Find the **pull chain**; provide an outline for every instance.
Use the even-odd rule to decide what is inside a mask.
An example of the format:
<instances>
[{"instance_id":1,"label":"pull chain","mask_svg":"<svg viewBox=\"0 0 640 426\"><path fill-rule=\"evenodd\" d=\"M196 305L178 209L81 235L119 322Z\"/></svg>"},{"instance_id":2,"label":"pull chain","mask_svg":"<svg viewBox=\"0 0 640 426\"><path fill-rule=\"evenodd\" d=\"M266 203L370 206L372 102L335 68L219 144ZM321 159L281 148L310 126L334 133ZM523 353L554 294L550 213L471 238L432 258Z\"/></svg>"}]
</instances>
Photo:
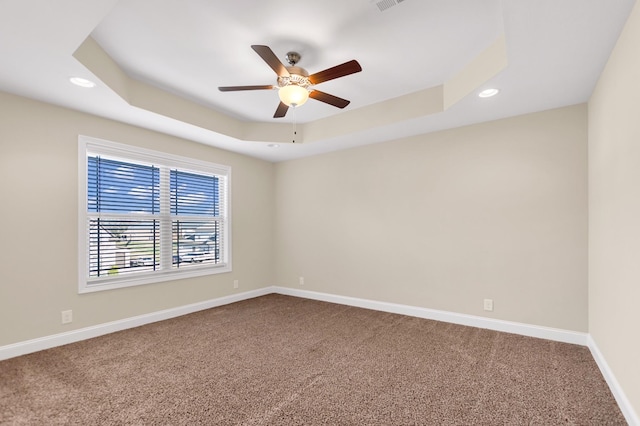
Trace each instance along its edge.
<instances>
[{"instance_id":1,"label":"pull chain","mask_svg":"<svg viewBox=\"0 0 640 426\"><path fill-rule=\"evenodd\" d=\"M293 138L292 142L295 143L296 141L296 137L297 133L296 128L296 107L297 106L293 105L293 127Z\"/></svg>"}]
</instances>

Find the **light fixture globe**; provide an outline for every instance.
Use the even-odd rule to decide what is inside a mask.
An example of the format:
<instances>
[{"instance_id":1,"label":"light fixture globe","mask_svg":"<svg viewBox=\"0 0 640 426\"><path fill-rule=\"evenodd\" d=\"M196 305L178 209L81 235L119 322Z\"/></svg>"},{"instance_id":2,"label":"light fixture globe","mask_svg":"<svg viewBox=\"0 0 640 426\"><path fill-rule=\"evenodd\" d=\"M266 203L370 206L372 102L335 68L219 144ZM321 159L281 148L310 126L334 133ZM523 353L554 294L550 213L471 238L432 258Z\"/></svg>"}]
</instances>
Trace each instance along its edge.
<instances>
[{"instance_id":1,"label":"light fixture globe","mask_svg":"<svg viewBox=\"0 0 640 426\"><path fill-rule=\"evenodd\" d=\"M303 68L295 66L300 59L300 55L296 52L288 52L286 57L289 64L286 68L288 74L278 76L279 95L280 101L289 107L298 107L304 104L309 97L309 88L311 85L308 72Z\"/></svg>"},{"instance_id":2,"label":"light fixture globe","mask_svg":"<svg viewBox=\"0 0 640 426\"><path fill-rule=\"evenodd\" d=\"M279 88L279 98L285 105L294 107L298 107L304 104L308 100L309 96L309 91L305 88L301 86L293 84L290 84Z\"/></svg>"}]
</instances>

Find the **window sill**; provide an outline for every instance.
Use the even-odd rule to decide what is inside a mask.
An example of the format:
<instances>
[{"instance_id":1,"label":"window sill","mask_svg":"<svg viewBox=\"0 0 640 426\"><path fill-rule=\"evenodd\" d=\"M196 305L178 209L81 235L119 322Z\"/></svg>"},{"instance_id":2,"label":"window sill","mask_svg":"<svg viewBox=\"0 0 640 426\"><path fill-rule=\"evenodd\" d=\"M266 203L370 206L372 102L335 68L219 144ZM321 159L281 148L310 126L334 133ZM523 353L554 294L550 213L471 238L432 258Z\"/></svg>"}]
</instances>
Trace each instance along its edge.
<instances>
[{"instance_id":1,"label":"window sill","mask_svg":"<svg viewBox=\"0 0 640 426\"><path fill-rule=\"evenodd\" d=\"M78 291L79 294L96 292L135 286L185 279L209 275L231 272L231 266L227 264L225 265L219 265L211 266L207 265L199 266L191 266L186 270L174 270L163 272L154 272L147 274L141 274L134 277L130 276L124 277L112 277L87 281L85 277L81 279Z\"/></svg>"}]
</instances>

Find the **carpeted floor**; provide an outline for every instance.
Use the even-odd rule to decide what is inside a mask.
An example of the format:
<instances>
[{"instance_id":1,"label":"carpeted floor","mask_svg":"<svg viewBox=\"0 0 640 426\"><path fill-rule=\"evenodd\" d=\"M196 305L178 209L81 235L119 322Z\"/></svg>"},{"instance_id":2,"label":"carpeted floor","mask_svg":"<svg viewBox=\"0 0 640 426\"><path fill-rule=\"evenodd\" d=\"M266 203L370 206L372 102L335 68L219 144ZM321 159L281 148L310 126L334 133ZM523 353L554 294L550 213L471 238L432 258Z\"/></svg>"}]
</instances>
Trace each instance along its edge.
<instances>
[{"instance_id":1,"label":"carpeted floor","mask_svg":"<svg viewBox=\"0 0 640 426\"><path fill-rule=\"evenodd\" d=\"M587 348L469 327L279 295L269 295L0 362L0 424L20 425L60 424L101 425L203 424L210 425L619 425L627 424Z\"/></svg>"}]
</instances>

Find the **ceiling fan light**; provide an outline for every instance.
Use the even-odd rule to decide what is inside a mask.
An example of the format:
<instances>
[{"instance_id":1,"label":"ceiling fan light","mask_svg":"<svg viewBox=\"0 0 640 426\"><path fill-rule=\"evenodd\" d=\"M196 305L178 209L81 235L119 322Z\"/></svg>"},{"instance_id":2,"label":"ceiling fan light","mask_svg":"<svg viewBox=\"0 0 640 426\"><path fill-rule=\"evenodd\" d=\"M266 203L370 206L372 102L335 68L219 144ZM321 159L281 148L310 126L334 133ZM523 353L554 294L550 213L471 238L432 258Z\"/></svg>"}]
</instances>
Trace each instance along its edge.
<instances>
[{"instance_id":1,"label":"ceiling fan light","mask_svg":"<svg viewBox=\"0 0 640 426\"><path fill-rule=\"evenodd\" d=\"M287 85L279 89L279 98L285 105L289 106L298 107L302 105L306 102L309 97L309 91L303 87L296 85Z\"/></svg>"}]
</instances>

